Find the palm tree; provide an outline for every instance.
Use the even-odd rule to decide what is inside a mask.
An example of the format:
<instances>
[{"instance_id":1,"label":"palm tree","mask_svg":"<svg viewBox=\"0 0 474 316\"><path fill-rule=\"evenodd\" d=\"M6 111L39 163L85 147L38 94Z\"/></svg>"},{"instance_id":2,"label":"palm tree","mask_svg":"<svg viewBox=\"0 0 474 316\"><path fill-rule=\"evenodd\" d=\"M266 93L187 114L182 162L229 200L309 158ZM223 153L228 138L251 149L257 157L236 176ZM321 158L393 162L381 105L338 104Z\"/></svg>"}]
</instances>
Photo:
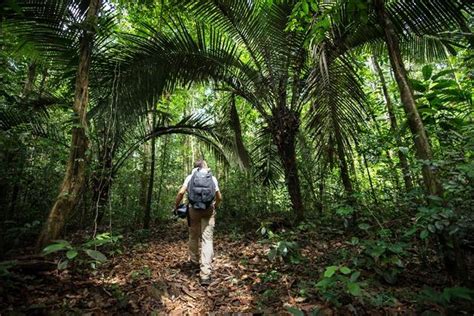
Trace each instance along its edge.
<instances>
[{"instance_id":1,"label":"palm tree","mask_svg":"<svg viewBox=\"0 0 474 316\"><path fill-rule=\"evenodd\" d=\"M321 91L310 85L308 79L312 70L311 59L305 44L309 34L305 31L287 31L286 28L294 3L293 1L276 1L271 3L260 1L240 1L236 0L224 1L196 0L183 2L187 12L198 18L194 28L189 27L181 18L170 19L168 29L161 31L149 26L144 26L138 36L130 36L133 54L152 67L158 59L168 58L171 71L184 82L212 80L215 84L252 105L259 113L263 121L260 136L264 139L270 139L274 147L270 146L268 152L279 157L293 209L298 220L304 217L304 207L301 193L296 154L297 136L301 129L304 113L309 107L311 99L313 108L319 108L323 112L330 111L332 103L341 101L340 116L333 116L339 126L342 126L341 119L347 116L358 116L361 96L359 85L353 86L347 94L333 94L331 98L318 97L314 94ZM352 71L344 72L345 68L342 62L329 70L334 76L333 81L342 80L341 86L356 81ZM347 120L348 125L343 126L343 130L350 130L354 120ZM346 134L339 133L340 138L344 143ZM330 83L334 89L336 83Z\"/></svg>"},{"instance_id":2,"label":"palm tree","mask_svg":"<svg viewBox=\"0 0 474 316\"><path fill-rule=\"evenodd\" d=\"M471 1L455 0L434 1L426 0L413 1L405 0L389 1L377 0L362 6L357 6L353 0L336 1L330 13L333 23L328 28L324 48L316 53L316 58L331 60L338 56L369 46L371 52L374 47L387 50L390 61L400 93L402 103L414 141L416 156L423 162L422 171L424 183L427 193L435 196L442 197L443 190L435 168L430 164L433 157L431 146L422 121L417 108L413 91L404 62L403 56L425 61L446 57L446 51L455 52L455 47L460 45L456 40L462 41L464 37L457 34L456 30L460 29L466 32L468 23L467 18L471 16L474 5ZM444 259L448 271L462 281L466 271L463 254L455 237L439 234ZM472 43L472 35L466 40Z\"/></svg>"},{"instance_id":3,"label":"palm tree","mask_svg":"<svg viewBox=\"0 0 474 316\"><path fill-rule=\"evenodd\" d=\"M465 13L472 15L473 4L469 1L457 0L438 1L422 0L418 1L400 0L387 2L379 0L359 6L352 0L334 1L329 12L332 22L325 35L324 50L315 51L319 53L315 57L320 59L322 51L325 59L330 60L336 57L364 47L374 47L379 50L386 48L399 89L404 110L406 114L409 127L413 135L417 157L423 161L422 172L427 194L442 196L442 188L435 169L430 162L433 157L431 147L422 121L417 109L414 96L402 56L413 58L421 61L438 59L446 57L446 51L453 52L459 44L447 36L456 35L456 29L466 29L467 21Z\"/></svg>"},{"instance_id":4,"label":"palm tree","mask_svg":"<svg viewBox=\"0 0 474 316\"><path fill-rule=\"evenodd\" d=\"M77 125L73 127L72 136L72 141L65 174L58 197L52 208L42 231L38 239L38 246L41 247L59 235L69 214L76 206L79 200L86 179L85 174L85 170L86 152L88 147L87 126L86 116L89 99L88 91L89 87L89 72L91 64L92 49L94 41L95 25L100 6L100 0L91 0L89 4L83 24L84 29L79 40L79 60L75 88L75 95L73 109L78 119Z\"/></svg>"},{"instance_id":5,"label":"palm tree","mask_svg":"<svg viewBox=\"0 0 474 316\"><path fill-rule=\"evenodd\" d=\"M147 114L146 108L158 101L165 88L173 89L173 77L168 74L164 65L168 60L161 59L160 76L154 76L152 80L144 74L148 65L140 62L126 53L121 54L115 49L116 41L112 40L114 35L112 31L115 21L107 12L98 13L100 1L70 0L66 1L54 0L43 1L26 0L16 2L21 11L6 10L5 22L21 37L31 43L41 53L45 60L50 60L65 73L65 80L73 81L74 73L70 66L76 64L74 110L76 120L73 124L72 141L66 172L58 197L50 213L37 243L38 248L59 237L68 217L77 205L84 190L84 185L87 180L85 171L89 158L86 154L90 141L89 124L94 117L92 126L100 137L91 140L98 142L98 160L101 170L92 179L96 201L102 205L106 203L112 179L124 161L141 143L163 135L177 133L197 136L201 140L206 141L217 150L221 150L220 140L213 133L207 118L197 117L187 117L175 124L156 124L145 130L136 128ZM24 115L13 118L9 115L2 119L2 128L7 128L19 120L25 121ZM32 129L41 126L35 118L30 117ZM139 88L129 88L131 82L140 82ZM92 110L88 112L88 100L92 100ZM41 132L46 136L50 137L52 133ZM103 128L108 131L101 135Z\"/></svg>"}]
</instances>

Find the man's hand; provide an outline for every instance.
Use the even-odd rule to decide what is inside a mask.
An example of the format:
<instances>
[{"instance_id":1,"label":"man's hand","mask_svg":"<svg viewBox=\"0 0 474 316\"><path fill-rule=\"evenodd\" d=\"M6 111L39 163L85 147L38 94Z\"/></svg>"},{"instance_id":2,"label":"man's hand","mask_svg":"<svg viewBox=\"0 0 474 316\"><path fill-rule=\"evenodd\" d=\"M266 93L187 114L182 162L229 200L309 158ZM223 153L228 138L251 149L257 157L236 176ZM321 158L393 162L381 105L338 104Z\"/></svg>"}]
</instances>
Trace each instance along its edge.
<instances>
[{"instance_id":1,"label":"man's hand","mask_svg":"<svg viewBox=\"0 0 474 316\"><path fill-rule=\"evenodd\" d=\"M217 209L220 204L222 200L222 195L219 190L218 192L217 190L216 194L216 198L214 204L214 209Z\"/></svg>"},{"instance_id":2,"label":"man's hand","mask_svg":"<svg viewBox=\"0 0 474 316\"><path fill-rule=\"evenodd\" d=\"M184 186L182 186L179 191L176 197L175 204L175 209L177 209L181 203L182 201L187 188Z\"/></svg>"}]
</instances>

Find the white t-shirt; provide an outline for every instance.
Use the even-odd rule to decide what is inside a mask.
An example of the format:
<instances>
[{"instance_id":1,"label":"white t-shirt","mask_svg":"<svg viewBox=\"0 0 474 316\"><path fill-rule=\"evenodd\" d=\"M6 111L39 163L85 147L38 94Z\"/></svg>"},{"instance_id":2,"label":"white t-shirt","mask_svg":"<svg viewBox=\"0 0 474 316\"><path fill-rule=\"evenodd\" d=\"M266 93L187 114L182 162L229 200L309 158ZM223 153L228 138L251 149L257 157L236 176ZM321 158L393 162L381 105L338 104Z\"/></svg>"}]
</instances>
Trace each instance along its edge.
<instances>
[{"instance_id":1,"label":"white t-shirt","mask_svg":"<svg viewBox=\"0 0 474 316\"><path fill-rule=\"evenodd\" d=\"M198 168L194 168L191 173L191 174L187 176L183 184L183 186L187 188L189 183L191 179L193 174L198 170ZM216 192L219 191L219 188L217 179L213 176L212 177L216 190Z\"/></svg>"}]
</instances>

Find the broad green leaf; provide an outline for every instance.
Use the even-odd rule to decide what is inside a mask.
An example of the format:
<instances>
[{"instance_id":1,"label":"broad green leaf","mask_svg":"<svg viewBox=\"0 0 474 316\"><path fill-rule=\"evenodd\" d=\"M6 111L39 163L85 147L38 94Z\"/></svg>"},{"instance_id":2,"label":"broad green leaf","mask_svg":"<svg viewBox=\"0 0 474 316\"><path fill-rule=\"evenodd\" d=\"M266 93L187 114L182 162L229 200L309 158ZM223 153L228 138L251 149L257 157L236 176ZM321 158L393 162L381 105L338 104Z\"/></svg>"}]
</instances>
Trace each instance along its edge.
<instances>
[{"instance_id":1,"label":"broad green leaf","mask_svg":"<svg viewBox=\"0 0 474 316\"><path fill-rule=\"evenodd\" d=\"M403 153L405 155L407 155L409 150L407 147L399 147L399 151Z\"/></svg>"},{"instance_id":2,"label":"broad green leaf","mask_svg":"<svg viewBox=\"0 0 474 316\"><path fill-rule=\"evenodd\" d=\"M456 71L453 69L447 69L449 70L445 70L441 71L438 73L432 76L431 80L436 80L441 77L447 74L453 73Z\"/></svg>"},{"instance_id":3,"label":"broad green leaf","mask_svg":"<svg viewBox=\"0 0 474 316\"><path fill-rule=\"evenodd\" d=\"M350 294L354 296L360 296L362 292L361 293L361 289L358 283L351 282L347 284L347 287Z\"/></svg>"},{"instance_id":4,"label":"broad green leaf","mask_svg":"<svg viewBox=\"0 0 474 316\"><path fill-rule=\"evenodd\" d=\"M362 230L368 230L371 226L367 223L361 223L357 226Z\"/></svg>"},{"instance_id":5,"label":"broad green leaf","mask_svg":"<svg viewBox=\"0 0 474 316\"><path fill-rule=\"evenodd\" d=\"M422 240L423 240L427 238L429 234L428 230L423 230L422 232L421 230L420 237Z\"/></svg>"},{"instance_id":6,"label":"broad green leaf","mask_svg":"<svg viewBox=\"0 0 474 316\"><path fill-rule=\"evenodd\" d=\"M358 245L359 243L359 238L355 237L352 237L351 240L351 245Z\"/></svg>"},{"instance_id":7,"label":"broad green leaf","mask_svg":"<svg viewBox=\"0 0 474 316\"><path fill-rule=\"evenodd\" d=\"M356 272L353 272L350 278L350 281L353 282L357 281L358 277L359 279L360 273L359 271L354 271Z\"/></svg>"},{"instance_id":8,"label":"broad green leaf","mask_svg":"<svg viewBox=\"0 0 474 316\"><path fill-rule=\"evenodd\" d=\"M296 316L303 316L305 315L304 312L294 307L286 307L287 310L291 315Z\"/></svg>"},{"instance_id":9,"label":"broad green leaf","mask_svg":"<svg viewBox=\"0 0 474 316\"><path fill-rule=\"evenodd\" d=\"M60 251L65 250L67 249L67 245L60 243L57 243L49 245L43 249L43 253L46 254L48 254Z\"/></svg>"},{"instance_id":10,"label":"broad green leaf","mask_svg":"<svg viewBox=\"0 0 474 316\"><path fill-rule=\"evenodd\" d=\"M418 92L425 92L427 89L425 85L420 81L415 79L411 79L410 81L414 90Z\"/></svg>"},{"instance_id":11,"label":"broad green leaf","mask_svg":"<svg viewBox=\"0 0 474 316\"><path fill-rule=\"evenodd\" d=\"M443 290L443 294L446 294L451 299L462 299L466 300L471 301L474 299L474 290L468 288L462 287L454 287L452 288L447 288Z\"/></svg>"},{"instance_id":12,"label":"broad green leaf","mask_svg":"<svg viewBox=\"0 0 474 316\"><path fill-rule=\"evenodd\" d=\"M98 251L90 249L86 249L85 251L87 254L88 255L95 260L100 262L104 262L107 260L106 256L102 253Z\"/></svg>"},{"instance_id":13,"label":"broad green leaf","mask_svg":"<svg viewBox=\"0 0 474 316\"><path fill-rule=\"evenodd\" d=\"M69 261L67 260L61 260L63 261L59 261L57 266L58 270L65 270L68 266Z\"/></svg>"},{"instance_id":14,"label":"broad green leaf","mask_svg":"<svg viewBox=\"0 0 474 316\"><path fill-rule=\"evenodd\" d=\"M424 80L429 80L431 78L433 70L433 67L430 65L426 65L422 68L422 72Z\"/></svg>"},{"instance_id":15,"label":"broad green leaf","mask_svg":"<svg viewBox=\"0 0 474 316\"><path fill-rule=\"evenodd\" d=\"M306 16L307 15L309 14L309 6L307 2L305 1L303 2L302 3L302 9Z\"/></svg>"},{"instance_id":16,"label":"broad green leaf","mask_svg":"<svg viewBox=\"0 0 474 316\"><path fill-rule=\"evenodd\" d=\"M277 255L277 248L272 248L268 253L268 255L267 255L270 261L276 260L275 259Z\"/></svg>"},{"instance_id":17,"label":"broad green leaf","mask_svg":"<svg viewBox=\"0 0 474 316\"><path fill-rule=\"evenodd\" d=\"M353 271L351 269L345 266L344 266L340 268L340 272L344 274L349 274Z\"/></svg>"},{"instance_id":18,"label":"broad green leaf","mask_svg":"<svg viewBox=\"0 0 474 316\"><path fill-rule=\"evenodd\" d=\"M328 267L327 267L324 273L324 277L328 278L332 277L337 270L338 270L338 266L330 266Z\"/></svg>"},{"instance_id":19,"label":"broad green leaf","mask_svg":"<svg viewBox=\"0 0 474 316\"><path fill-rule=\"evenodd\" d=\"M431 233L435 233L436 231L436 229L434 225L430 224L429 224L427 228L428 228L428 229Z\"/></svg>"},{"instance_id":20,"label":"broad green leaf","mask_svg":"<svg viewBox=\"0 0 474 316\"><path fill-rule=\"evenodd\" d=\"M440 231L442 231L444 227L443 223L440 221L436 221L435 224L436 229Z\"/></svg>"},{"instance_id":21,"label":"broad green leaf","mask_svg":"<svg viewBox=\"0 0 474 316\"><path fill-rule=\"evenodd\" d=\"M67 250L66 257L70 260L71 260L75 258L78 254L77 250L73 249L68 251Z\"/></svg>"}]
</instances>

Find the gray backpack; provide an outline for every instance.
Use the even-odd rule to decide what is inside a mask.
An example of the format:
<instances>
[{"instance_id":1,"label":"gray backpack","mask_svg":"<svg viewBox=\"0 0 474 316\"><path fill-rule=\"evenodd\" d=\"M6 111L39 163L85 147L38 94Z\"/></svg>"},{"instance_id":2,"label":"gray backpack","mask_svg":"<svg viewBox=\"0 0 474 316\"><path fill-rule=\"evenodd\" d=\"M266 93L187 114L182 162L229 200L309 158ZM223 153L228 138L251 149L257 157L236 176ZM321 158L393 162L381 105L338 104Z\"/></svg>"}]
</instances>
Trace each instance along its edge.
<instances>
[{"instance_id":1,"label":"gray backpack","mask_svg":"<svg viewBox=\"0 0 474 316\"><path fill-rule=\"evenodd\" d=\"M205 210L209 208L214 200L216 193L216 187L213 178L212 173L207 169L199 169L194 172L191 178L187 189L189 202L193 209L200 210Z\"/></svg>"}]
</instances>

